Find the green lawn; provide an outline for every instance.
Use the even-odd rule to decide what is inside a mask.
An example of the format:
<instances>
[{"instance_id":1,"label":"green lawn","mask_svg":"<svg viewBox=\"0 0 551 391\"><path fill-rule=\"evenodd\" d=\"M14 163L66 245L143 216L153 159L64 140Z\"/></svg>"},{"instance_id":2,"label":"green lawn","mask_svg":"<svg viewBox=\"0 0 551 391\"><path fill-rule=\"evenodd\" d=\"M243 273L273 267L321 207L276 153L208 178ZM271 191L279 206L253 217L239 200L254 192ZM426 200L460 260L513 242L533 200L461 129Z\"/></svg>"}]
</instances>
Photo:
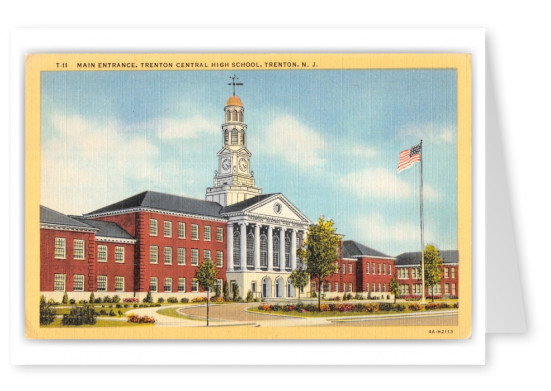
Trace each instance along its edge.
<instances>
[{"instance_id":1,"label":"green lawn","mask_svg":"<svg viewBox=\"0 0 551 391\"><path fill-rule=\"evenodd\" d=\"M191 320L195 321L206 322L206 317L205 319L201 319L189 316L178 312L178 308L166 308L168 309L163 309L156 311L161 315L163 315L177 318ZM217 321L211 319L210 322L215 322Z\"/></svg>"}]
</instances>

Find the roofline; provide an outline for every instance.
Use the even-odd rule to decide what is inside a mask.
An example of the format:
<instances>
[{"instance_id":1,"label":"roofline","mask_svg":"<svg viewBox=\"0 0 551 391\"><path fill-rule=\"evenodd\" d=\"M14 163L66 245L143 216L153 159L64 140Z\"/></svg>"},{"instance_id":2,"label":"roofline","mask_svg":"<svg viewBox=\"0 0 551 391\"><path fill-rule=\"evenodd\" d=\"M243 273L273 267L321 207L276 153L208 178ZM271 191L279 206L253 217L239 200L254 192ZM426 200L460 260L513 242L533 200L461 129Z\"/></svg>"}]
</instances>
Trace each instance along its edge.
<instances>
[{"instance_id":1,"label":"roofline","mask_svg":"<svg viewBox=\"0 0 551 391\"><path fill-rule=\"evenodd\" d=\"M151 212L171 215L191 218L195 218L199 220L205 220L225 222L229 220L225 218L220 218L207 216L203 215L197 215L191 214L152 208L142 207L134 207L132 208L122 209L114 211L87 214L82 216L85 218L106 216L123 214L141 212Z\"/></svg>"},{"instance_id":2,"label":"roofline","mask_svg":"<svg viewBox=\"0 0 551 391\"><path fill-rule=\"evenodd\" d=\"M99 229L89 226L89 228L85 227L68 225L61 224L47 223L40 223L40 228L46 229L71 231L86 232L95 233L99 231Z\"/></svg>"},{"instance_id":3,"label":"roofline","mask_svg":"<svg viewBox=\"0 0 551 391\"><path fill-rule=\"evenodd\" d=\"M137 240L136 239L122 238L116 237L96 236L96 241L107 242L115 242L120 243L133 244L137 242Z\"/></svg>"},{"instance_id":4,"label":"roofline","mask_svg":"<svg viewBox=\"0 0 551 391\"><path fill-rule=\"evenodd\" d=\"M394 257L379 256L373 255L367 255L364 254L360 255L351 255L354 257L367 257L372 258L385 259L396 260L396 258Z\"/></svg>"}]
</instances>

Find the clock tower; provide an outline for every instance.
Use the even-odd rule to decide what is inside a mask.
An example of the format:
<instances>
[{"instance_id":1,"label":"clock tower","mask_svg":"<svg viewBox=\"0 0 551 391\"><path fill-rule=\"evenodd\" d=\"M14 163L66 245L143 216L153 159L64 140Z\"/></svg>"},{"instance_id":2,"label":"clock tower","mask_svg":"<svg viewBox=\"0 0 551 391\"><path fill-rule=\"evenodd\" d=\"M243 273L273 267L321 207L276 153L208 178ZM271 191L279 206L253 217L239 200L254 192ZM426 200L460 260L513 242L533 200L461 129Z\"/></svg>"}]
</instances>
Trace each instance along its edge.
<instances>
[{"instance_id":1,"label":"clock tower","mask_svg":"<svg viewBox=\"0 0 551 391\"><path fill-rule=\"evenodd\" d=\"M247 126L244 122L244 109L241 100L235 93L227 100L224 110L225 114L225 121L222 125L222 149L217 153L218 159L218 168L215 172L214 181L214 186L206 189L206 200L217 202L223 206L227 206L253 197L261 194L262 190L255 186L255 180L250 165L251 154L246 147L246 136ZM236 83L234 78L234 87L241 84Z\"/></svg>"}]
</instances>

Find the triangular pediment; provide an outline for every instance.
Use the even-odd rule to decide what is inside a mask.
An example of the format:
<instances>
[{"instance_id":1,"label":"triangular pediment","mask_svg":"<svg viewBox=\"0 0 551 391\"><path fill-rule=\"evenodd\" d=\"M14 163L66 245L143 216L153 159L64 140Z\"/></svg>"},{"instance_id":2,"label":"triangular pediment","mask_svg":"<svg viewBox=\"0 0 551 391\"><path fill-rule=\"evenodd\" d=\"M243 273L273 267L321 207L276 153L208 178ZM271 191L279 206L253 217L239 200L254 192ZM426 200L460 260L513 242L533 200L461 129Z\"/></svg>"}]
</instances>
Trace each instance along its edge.
<instances>
[{"instance_id":1,"label":"triangular pediment","mask_svg":"<svg viewBox=\"0 0 551 391\"><path fill-rule=\"evenodd\" d=\"M311 223L309 219L283 195L278 193L262 200L248 207L243 210L244 214L259 216L264 216L272 218L276 218L310 224Z\"/></svg>"},{"instance_id":2,"label":"triangular pediment","mask_svg":"<svg viewBox=\"0 0 551 391\"><path fill-rule=\"evenodd\" d=\"M246 149L248 148L242 147L241 149L237 150L233 150L227 147L223 147L217 154L217 156L230 155L234 153L236 153L240 156L241 156L245 155L249 157L253 155Z\"/></svg>"}]
</instances>

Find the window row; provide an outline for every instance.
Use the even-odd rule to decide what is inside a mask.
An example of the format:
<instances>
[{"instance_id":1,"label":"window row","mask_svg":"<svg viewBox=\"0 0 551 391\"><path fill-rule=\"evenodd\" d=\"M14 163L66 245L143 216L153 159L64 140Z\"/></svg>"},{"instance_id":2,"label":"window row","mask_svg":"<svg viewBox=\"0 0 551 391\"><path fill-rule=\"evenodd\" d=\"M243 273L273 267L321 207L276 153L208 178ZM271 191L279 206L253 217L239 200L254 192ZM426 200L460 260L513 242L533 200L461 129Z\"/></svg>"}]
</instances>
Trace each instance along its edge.
<instances>
[{"instance_id":1,"label":"window row","mask_svg":"<svg viewBox=\"0 0 551 391\"><path fill-rule=\"evenodd\" d=\"M344 293L349 292L353 292L353 284L351 283L345 284L347 283L342 283L341 291ZM325 283L321 285L321 292L324 293L330 293L332 288L332 284L330 283ZM333 292L339 292L339 284L340 283L336 282L333 285ZM313 282L312 288L315 292L317 289L317 283ZM348 286L348 291L347 289Z\"/></svg>"},{"instance_id":2,"label":"window row","mask_svg":"<svg viewBox=\"0 0 551 391\"><path fill-rule=\"evenodd\" d=\"M173 278L168 277L164 278L162 290L159 289L159 277L150 277L149 291L153 293L162 292L173 292ZM177 292L183 293L187 291L186 284L186 278L176 278L177 282ZM199 284L197 279L193 278L191 280L191 292L199 292ZM223 284L223 279L217 279L217 285L221 291Z\"/></svg>"},{"instance_id":3,"label":"window row","mask_svg":"<svg viewBox=\"0 0 551 391\"><path fill-rule=\"evenodd\" d=\"M390 264L379 264L371 263L370 265L369 261L367 264L366 262L366 274L381 275L392 275L392 265ZM387 268L388 265L388 269ZM387 271L388 270L388 274Z\"/></svg>"},{"instance_id":4,"label":"window row","mask_svg":"<svg viewBox=\"0 0 551 391\"><path fill-rule=\"evenodd\" d=\"M55 238L54 255L56 259L66 259L66 238L57 237ZM73 259L80 260L85 260L85 240L79 239L74 239L73 252ZM97 245L97 258L98 262L108 262L108 250L107 245ZM121 246L115 246L115 263L125 263L125 248Z\"/></svg>"},{"instance_id":5,"label":"window row","mask_svg":"<svg viewBox=\"0 0 551 391\"><path fill-rule=\"evenodd\" d=\"M163 260L165 265L171 265L173 262L173 247L163 247ZM159 247L155 245L150 245L150 264L159 264ZM177 265L186 265L186 248L177 248ZM191 266L199 266L199 249L191 249ZM216 251L216 267L223 267L223 263L224 256L223 251ZM203 260L212 260L212 254L211 250L203 250Z\"/></svg>"},{"instance_id":6,"label":"window row","mask_svg":"<svg viewBox=\"0 0 551 391\"><path fill-rule=\"evenodd\" d=\"M456 267L443 267L443 274L444 278L450 278L448 277L455 278L456 276ZM403 267L398 269L398 279L408 279L410 275L410 269ZM411 279L421 279L421 268L415 267L417 268L411 268Z\"/></svg>"},{"instance_id":7,"label":"window row","mask_svg":"<svg viewBox=\"0 0 551 391\"><path fill-rule=\"evenodd\" d=\"M172 238L173 234L173 229L171 221L163 221L163 233L164 237ZM150 236L158 236L158 219L150 219ZM178 222L178 230L177 237L181 239L186 239L186 223L182 222ZM199 224L191 224L191 240L199 240ZM203 227L203 240L207 241L211 241L211 226L207 225ZM223 241L223 227L216 227L216 241L221 242Z\"/></svg>"},{"instance_id":8,"label":"window row","mask_svg":"<svg viewBox=\"0 0 551 391\"><path fill-rule=\"evenodd\" d=\"M456 284L455 283L451 284L444 284L444 294L449 295L456 296ZM439 283L431 287L428 291L429 295L442 295L442 287ZM421 296L422 294L422 284L411 284L411 294ZM402 296L410 295L410 284L400 284L399 287L399 291Z\"/></svg>"},{"instance_id":9,"label":"window row","mask_svg":"<svg viewBox=\"0 0 551 391\"><path fill-rule=\"evenodd\" d=\"M54 274L54 291L66 291L66 274ZM78 292L84 291L85 280L85 276L81 274L74 274L73 277L73 291ZM97 278L97 292L104 292L108 291L108 277L100 274ZM122 292L124 291L125 284L125 280L124 276L115 276L115 291Z\"/></svg>"},{"instance_id":10,"label":"window row","mask_svg":"<svg viewBox=\"0 0 551 391\"><path fill-rule=\"evenodd\" d=\"M349 274L353 274L353 267L352 263L349 263L348 266L348 272ZM342 270L341 268L342 274L346 274L346 264L343 263L342 266Z\"/></svg>"}]
</instances>

